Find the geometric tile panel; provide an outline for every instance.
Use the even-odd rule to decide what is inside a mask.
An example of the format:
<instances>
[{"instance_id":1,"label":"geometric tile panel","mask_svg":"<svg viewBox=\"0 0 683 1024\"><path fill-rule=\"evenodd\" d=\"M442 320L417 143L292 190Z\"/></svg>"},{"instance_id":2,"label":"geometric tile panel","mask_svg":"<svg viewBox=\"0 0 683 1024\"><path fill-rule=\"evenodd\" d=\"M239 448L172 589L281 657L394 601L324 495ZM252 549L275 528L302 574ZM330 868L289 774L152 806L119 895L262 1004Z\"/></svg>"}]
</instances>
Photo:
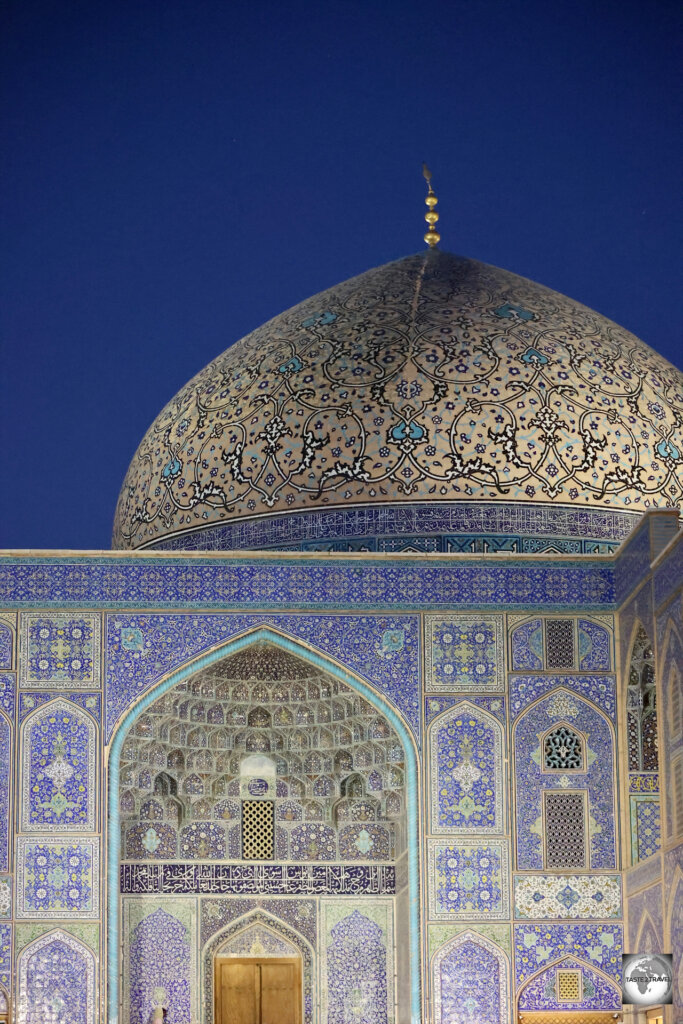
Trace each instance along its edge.
<instances>
[{"instance_id":1,"label":"geometric tile panel","mask_svg":"<svg viewBox=\"0 0 683 1024\"><path fill-rule=\"evenodd\" d=\"M87 714L81 711L71 702L59 700L35 711L25 724L23 730L23 766L21 828L28 832L95 831L96 762L97 749L95 724Z\"/></svg>"},{"instance_id":2,"label":"geometric tile panel","mask_svg":"<svg viewBox=\"0 0 683 1024\"><path fill-rule=\"evenodd\" d=\"M17 842L16 898L16 918L61 919L71 917L82 919L97 919L99 915L99 838L83 839L73 842L57 839L32 840L21 836Z\"/></svg>"},{"instance_id":3,"label":"geometric tile panel","mask_svg":"<svg viewBox=\"0 0 683 1024\"><path fill-rule=\"evenodd\" d=\"M509 917L509 905L508 840L490 840L482 845L472 842L447 842L443 840L428 840L428 869L429 917L433 920L450 920L505 919Z\"/></svg>"},{"instance_id":4,"label":"geometric tile panel","mask_svg":"<svg viewBox=\"0 0 683 1024\"><path fill-rule=\"evenodd\" d=\"M440 616L427 616L425 653L426 667L425 689L455 691L453 692L480 690L488 692L498 692L504 690L504 672L501 616L455 615L446 619Z\"/></svg>"},{"instance_id":5,"label":"geometric tile panel","mask_svg":"<svg viewBox=\"0 0 683 1024\"><path fill-rule=\"evenodd\" d=\"M457 704L445 712L430 725L429 739L431 790L430 818L432 832L436 834L495 833L501 834L504 830L503 809L503 729L499 722L485 711L467 701Z\"/></svg>"},{"instance_id":6,"label":"geometric tile panel","mask_svg":"<svg viewBox=\"0 0 683 1024\"><path fill-rule=\"evenodd\" d=\"M631 855L633 864L645 860L660 849L661 835L660 812L660 804L659 797L637 796L630 795L631 834Z\"/></svg>"},{"instance_id":7,"label":"geometric tile panel","mask_svg":"<svg viewBox=\"0 0 683 1024\"><path fill-rule=\"evenodd\" d=\"M21 617L20 660L20 687L39 689L79 689L100 688L100 643L101 623L100 616L92 613L83 613L77 618L68 613L25 612Z\"/></svg>"},{"instance_id":8,"label":"geometric tile panel","mask_svg":"<svg viewBox=\"0 0 683 1024\"><path fill-rule=\"evenodd\" d=\"M75 938L60 929L55 929L32 942L21 952L18 961L20 1024L93 1024L96 1018L95 991L96 968L93 953Z\"/></svg>"},{"instance_id":9,"label":"geometric tile panel","mask_svg":"<svg viewBox=\"0 0 683 1024\"><path fill-rule=\"evenodd\" d=\"M508 972L506 959L501 949L493 942L477 932L465 931L449 941L438 951L432 962L434 1024L502 1024L509 1020Z\"/></svg>"},{"instance_id":10,"label":"geometric tile panel","mask_svg":"<svg viewBox=\"0 0 683 1024\"><path fill-rule=\"evenodd\" d=\"M621 878L617 875L514 875L514 905L516 918L536 919L589 918L604 919L621 917Z\"/></svg>"}]
</instances>

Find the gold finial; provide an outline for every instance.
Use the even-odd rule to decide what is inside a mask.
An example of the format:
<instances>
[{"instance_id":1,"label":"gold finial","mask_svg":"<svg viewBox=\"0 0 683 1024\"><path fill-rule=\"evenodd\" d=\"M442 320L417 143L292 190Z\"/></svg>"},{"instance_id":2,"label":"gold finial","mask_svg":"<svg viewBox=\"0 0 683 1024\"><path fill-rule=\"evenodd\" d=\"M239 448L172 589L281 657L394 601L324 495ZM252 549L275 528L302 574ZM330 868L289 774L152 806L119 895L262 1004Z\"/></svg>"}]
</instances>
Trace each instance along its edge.
<instances>
[{"instance_id":1,"label":"gold finial","mask_svg":"<svg viewBox=\"0 0 683 1024\"><path fill-rule=\"evenodd\" d=\"M430 248L435 248L440 240L440 235L435 229L435 225L439 218L439 213L435 210L438 200L433 190L431 182L431 172L425 163L423 163L423 175L427 183L428 188L428 192L425 200L428 210L424 218L428 225L428 229L424 236L424 241L428 244Z\"/></svg>"}]
</instances>

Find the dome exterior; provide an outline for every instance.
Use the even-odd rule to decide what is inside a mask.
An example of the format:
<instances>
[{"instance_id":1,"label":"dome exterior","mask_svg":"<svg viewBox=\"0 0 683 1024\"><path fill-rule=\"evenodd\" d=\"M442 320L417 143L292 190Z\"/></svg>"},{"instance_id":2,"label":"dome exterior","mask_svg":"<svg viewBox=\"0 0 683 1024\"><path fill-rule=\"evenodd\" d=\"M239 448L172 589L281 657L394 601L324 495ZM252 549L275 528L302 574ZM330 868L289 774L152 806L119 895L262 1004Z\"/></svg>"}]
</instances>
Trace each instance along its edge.
<instances>
[{"instance_id":1,"label":"dome exterior","mask_svg":"<svg viewBox=\"0 0 683 1024\"><path fill-rule=\"evenodd\" d=\"M247 335L202 370L167 404L143 438L124 480L115 516L113 546L121 548L222 549L286 547L451 550L608 550L629 532L638 516L649 508L679 505L683 494L683 375L644 343L608 319L554 291L497 268L435 250L411 256L369 271L308 299ZM491 543L476 547L475 538L490 537Z\"/></svg>"}]
</instances>

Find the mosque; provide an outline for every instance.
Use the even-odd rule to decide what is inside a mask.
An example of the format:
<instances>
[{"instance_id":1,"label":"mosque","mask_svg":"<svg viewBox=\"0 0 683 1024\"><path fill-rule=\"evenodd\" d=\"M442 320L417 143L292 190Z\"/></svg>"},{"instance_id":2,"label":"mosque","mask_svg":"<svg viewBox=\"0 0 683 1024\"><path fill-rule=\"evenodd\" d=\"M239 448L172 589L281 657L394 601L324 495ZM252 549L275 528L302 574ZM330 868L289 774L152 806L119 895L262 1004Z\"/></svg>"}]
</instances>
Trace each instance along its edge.
<instances>
[{"instance_id":1,"label":"mosque","mask_svg":"<svg viewBox=\"0 0 683 1024\"><path fill-rule=\"evenodd\" d=\"M508 272L438 250L436 198L429 184L425 251L361 274L288 310L226 349L168 403L142 439L120 492L111 552L5 552L0 558L0 1023L5 1024L586 1024L683 1021L683 536L683 379L673 366L615 323L555 292ZM674 1006L621 1007L621 953L674 953Z\"/></svg>"}]
</instances>

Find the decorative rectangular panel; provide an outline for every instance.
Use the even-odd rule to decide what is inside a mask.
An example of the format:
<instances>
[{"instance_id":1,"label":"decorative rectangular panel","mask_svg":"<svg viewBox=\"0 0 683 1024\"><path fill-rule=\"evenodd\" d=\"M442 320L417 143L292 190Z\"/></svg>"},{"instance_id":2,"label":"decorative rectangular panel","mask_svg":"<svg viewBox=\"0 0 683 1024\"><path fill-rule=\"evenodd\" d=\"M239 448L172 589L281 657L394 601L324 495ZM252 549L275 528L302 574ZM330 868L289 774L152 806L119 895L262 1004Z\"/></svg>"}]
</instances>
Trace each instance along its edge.
<instances>
[{"instance_id":1,"label":"decorative rectangular panel","mask_svg":"<svg viewBox=\"0 0 683 1024\"><path fill-rule=\"evenodd\" d=\"M621 890L621 879L619 875L576 874L521 874L514 877L514 916L518 919L594 919L618 918L622 917Z\"/></svg>"},{"instance_id":2,"label":"decorative rectangular panel","mask_svg":"<svg viewBox=\"0 0 683 1024\"><path fill-rule=\"evenodd\" d=\"M267 800L244 800L242 804L242 855L244 860L271 860L274 856L274 802Z\"/></svg>"},{"instance_id":3,"label":"decorative rectangular panel","mask_svg":"<svg viewBox=\"0 0 683 1024\"><path fill-rule=\"evenodd\" d=\"M473 842L447 842L443 840L428 840L428 869L429 917L433 920L459 920L506 919L509 915L509 881L507 840L491 840L481 844Z\"/></svg>"},{"instance_id":4,"label":"decorative rectangular panel","mask_svg":"<svg viewBox=\"0 0 683 1024\"><path fill-rule=\"evenodd\" d=\"M99 864L99 839L93 838L74 841L50 839L34 840L21 837L17 840L16 918L60 919L64 918L99 919L100 892Z\"/></svg>"},{"instance_id":5,"label":"decorative rectangular panel","mask_svg":"<svg viewBox=\"0 0 683 1024\"><path fill-rule=\"evenodd\" d=\"M432 690L501 692L504 688L504 652L501 616L487 615L454 615L445 617L435 615L426 617L426 688Z\"/></svg>"},{"instance_id":6,"label":"decorative rectangular panel","mask_svg":"<svg viewBox=\"0 0 683 1024\"><path fill-rule=\"evenodd\" d=\"M581 971L559 969L556 973L556 989L558 1002L579 1002L582 998Z\"/></svg>"},{"instance_id":7,"label":"decorative rectangular panel","mask_svg":"<svg viewBox=\"0 0 683 1024\"><path fill-rule=\"evenodd\" d=\"M36 689L97 689L100 685L100 654L101 624L99 615L91 613L82 613L76 616L66 613L25 612L21 617L19 680L21 687Z\"/></svg>"},{"instance_id":8,"label":"decorative rectangular panel","mask_svg":"<svg viewBox=\"0 0 683 1024\"><path fill-rule=\"evenodd\" d=\"M546 669L570 669L575 667L574 642L574 621L570 619L549 619L545 621L546 641Z\"/></svg>"},{"instance_id":9,"label":"decorative rectangular panel","mask_svg":"<svg viewBox=\"0 0 683 1024\"><path fill-rule=\"evenodd\" d=\"M586 868L586 842L585 799L583 793L545 791L544 796L544 820L545 866L549 868Z\"/></svg>"}]
</instances>

